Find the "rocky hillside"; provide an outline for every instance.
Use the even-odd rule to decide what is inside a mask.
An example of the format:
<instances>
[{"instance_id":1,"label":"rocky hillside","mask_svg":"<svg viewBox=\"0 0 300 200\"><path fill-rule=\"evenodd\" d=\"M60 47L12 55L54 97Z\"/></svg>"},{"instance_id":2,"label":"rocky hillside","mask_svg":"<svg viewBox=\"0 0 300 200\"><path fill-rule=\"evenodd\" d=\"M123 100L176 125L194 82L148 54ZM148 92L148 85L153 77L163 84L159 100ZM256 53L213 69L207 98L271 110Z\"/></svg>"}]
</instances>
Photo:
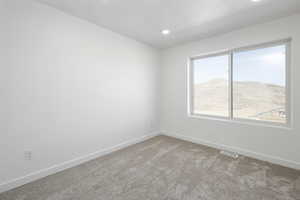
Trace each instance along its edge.
<instances>
[{"instance_id":1,"label":"rocky hillside","mask_svg":"<svg viewBox=\"0 0 300 200\"><path fill-rule=\"evenodd\" d=\"M269 120L277 122L284 122L285 118L285 88L281 86L261 83L257 82L234 82L234 117L257 119L258 120ZM194 107L196 112L200 112L206 114L213 114L217 113L225 116L228 114L228 81L221 79L216 79L205 83L195 85L194 92Z\"/></svg>"}]
</instances>

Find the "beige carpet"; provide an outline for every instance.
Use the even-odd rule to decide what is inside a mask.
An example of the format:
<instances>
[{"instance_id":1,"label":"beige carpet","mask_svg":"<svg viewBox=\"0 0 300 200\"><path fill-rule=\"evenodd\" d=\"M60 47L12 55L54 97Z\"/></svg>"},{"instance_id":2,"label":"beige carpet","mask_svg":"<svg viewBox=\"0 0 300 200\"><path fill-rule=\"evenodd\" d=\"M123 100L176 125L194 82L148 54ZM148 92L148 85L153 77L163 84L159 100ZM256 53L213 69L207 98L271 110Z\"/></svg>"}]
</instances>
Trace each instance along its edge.
<instances>
[{"instance_id":1,"label":"beige carpet","mask_svg":"<svg viewBox=\"0 0 300 200\"><path fill-rule=\"evenodd\" d=\"M235 160L219 154L218 150L164 136L159 136L144 142L127 148L84 164L37 181L0 195L0 200L197 200L300 200L300 171L290 169L245 157L240 157Z\"/></svg>"}]
</instances>

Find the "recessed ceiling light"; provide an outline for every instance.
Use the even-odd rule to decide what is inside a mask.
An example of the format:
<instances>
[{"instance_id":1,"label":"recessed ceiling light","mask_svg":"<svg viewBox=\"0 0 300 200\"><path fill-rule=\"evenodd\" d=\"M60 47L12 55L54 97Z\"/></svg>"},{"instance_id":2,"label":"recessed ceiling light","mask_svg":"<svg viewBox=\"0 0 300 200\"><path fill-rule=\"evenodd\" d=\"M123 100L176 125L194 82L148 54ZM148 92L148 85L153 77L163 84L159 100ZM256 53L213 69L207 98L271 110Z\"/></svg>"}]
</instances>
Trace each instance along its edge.
<instances>
[{"instance_id":1,"label":"recessed ceiling light","mask_svg":"<svg viewBox=\"0 0 300 200\"><path fill-rule=\"evenodd\" d=\"M260 2L262 0L250 0L253 2Z\"/></svg>"},{"instance_id":2,"label":"recessed ceiling light","mask_svg":"<svg viewBox=\"0 0 300 200\"><path fill-rule=\"evenodd\" d=\"M166 29L165 29L160 32L164 35L169 35L170 34L170 30Z\"/></svg>"}]
</instances>

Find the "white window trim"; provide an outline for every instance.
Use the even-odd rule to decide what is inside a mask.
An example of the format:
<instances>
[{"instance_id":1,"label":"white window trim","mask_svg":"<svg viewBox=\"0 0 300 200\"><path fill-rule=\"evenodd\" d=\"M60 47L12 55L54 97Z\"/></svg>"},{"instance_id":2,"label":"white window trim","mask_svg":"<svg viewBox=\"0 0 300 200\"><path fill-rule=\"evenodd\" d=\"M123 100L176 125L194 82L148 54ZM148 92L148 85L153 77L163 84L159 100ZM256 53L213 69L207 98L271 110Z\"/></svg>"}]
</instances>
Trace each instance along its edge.
<instances>
[{"instance_id":1,"label":"white window trim","mask_svg":"<svg viewBox=\"0 0 300 200\"><path fill-rule=\"evenodd\" d=\"M193 118L200 119L215 120L227 122L237 123L251 125L256 125L270 127L289 129L292 129L293 125L292 109L292 105L291 74L291 44L292 38L287 38L289 39L284 39L265 43L230 49L215 52L194 56L188 58L187 73L186 72L187 78L187 113L188 117ZM271 46L284 45L286 46L286 65L285 69L286 81L285 88L286 106L285 104L286 112L286 123L275 122L254 120L255 119L249 119L237 118L233 117L233 94L232 90L233 74L233 66L232 61L234 53L264 48L273 47ZM219 56L222 55L229 55L229 76L228 74L229 87L228 91L229 95L229 116L225 117L212 115L199 114L193 113L193 95L193 84L193 60L198 59Z\"/></svg>"}]
</instances>

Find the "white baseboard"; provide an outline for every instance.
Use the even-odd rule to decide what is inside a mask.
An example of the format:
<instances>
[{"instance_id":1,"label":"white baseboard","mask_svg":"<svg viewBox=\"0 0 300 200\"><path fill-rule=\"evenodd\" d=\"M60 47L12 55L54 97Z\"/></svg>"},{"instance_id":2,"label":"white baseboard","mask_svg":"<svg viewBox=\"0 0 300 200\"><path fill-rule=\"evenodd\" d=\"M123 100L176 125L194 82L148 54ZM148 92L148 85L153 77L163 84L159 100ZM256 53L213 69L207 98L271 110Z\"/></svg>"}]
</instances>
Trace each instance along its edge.
<instances>
[{"instance_id":1,"label":"white baseboard","mask_svg":"<svg viewBox=\"0 0 300 200\"><path fill-rule=\"evenodd\" d=\"M222 150L225 150L237 153L241 155L242 155L260 160L279 165L286 167L291 168L298 170L300 170L300 163L288 160L283 159L281 158L268 155L251 151L235 147L219 144L213 142L207 141L200 139L186 136L182 134L166 132L167 131L162 131L161 134L183 140L203 145L211 147Z\"/></svg>"},{"instance_id":2,"label":"white baseboard","mask_svg":"<svg viewBox=\"0 0 300 200\"><path fill-rule=\"evenodd\" d=\"M81 164L94 159L108 154L127 147L134 144L141 142L156 136L160 134L160 132L156 132L154 133L148 134L141 137L124 142L109 148L103 149L93 153L62 163L51 167L34 172L22 177L14 179L4 183L0 184L0 193L10 190L23 185L34 181L50 175Z\"/></svg>"}]
</instances>

